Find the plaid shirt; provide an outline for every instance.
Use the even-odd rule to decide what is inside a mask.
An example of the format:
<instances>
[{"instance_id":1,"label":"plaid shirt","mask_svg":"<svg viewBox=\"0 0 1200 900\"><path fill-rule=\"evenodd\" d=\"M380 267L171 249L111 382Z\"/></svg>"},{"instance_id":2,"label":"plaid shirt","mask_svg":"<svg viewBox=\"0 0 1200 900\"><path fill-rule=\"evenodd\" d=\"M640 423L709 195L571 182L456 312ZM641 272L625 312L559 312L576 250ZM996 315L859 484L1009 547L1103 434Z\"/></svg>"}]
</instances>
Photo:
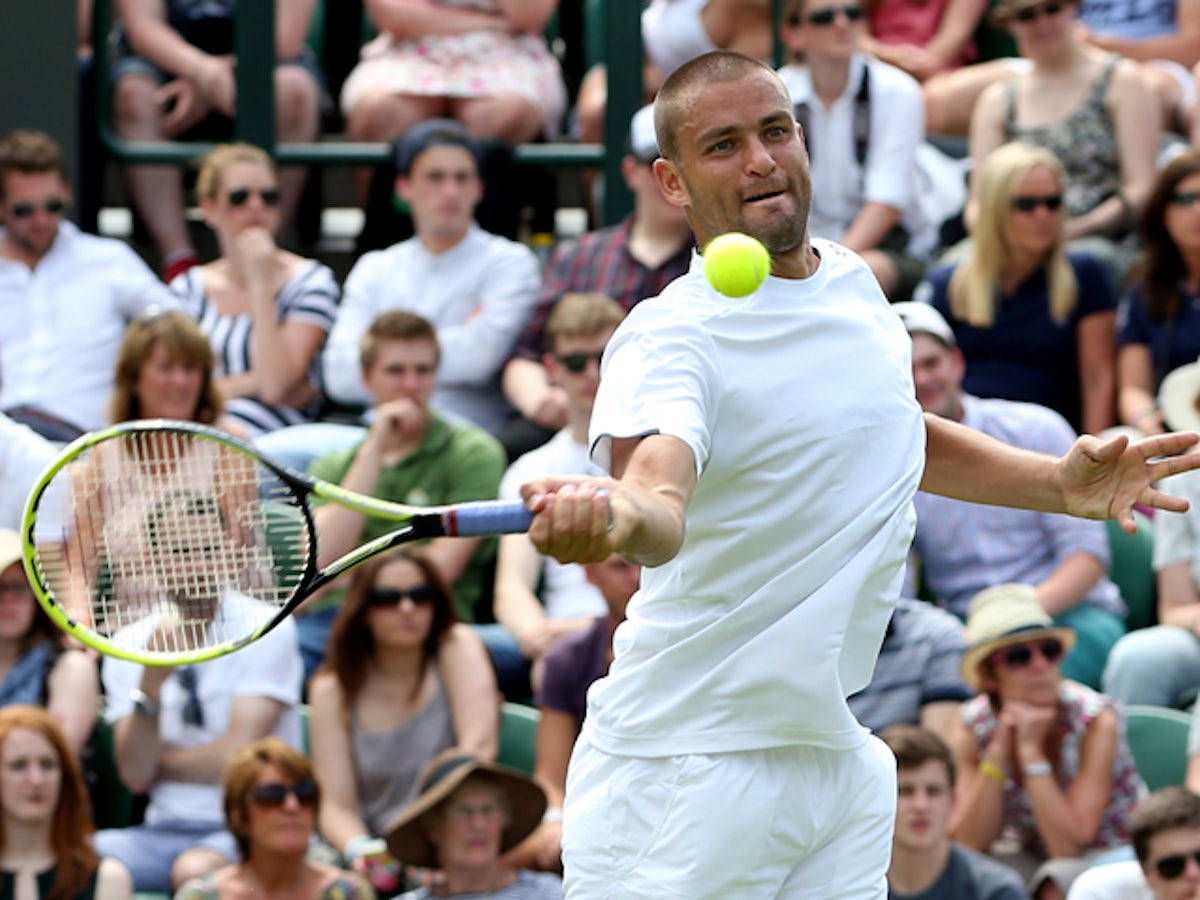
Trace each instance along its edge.
<instances>
[{"instance_id":1,"label":"plaid shirt","mask_svg":"<svg viewBox=\"0 0 1200 900\"><path fill-rule=\"evenodd\" d=\"M628 246L633 223L633 214L617 225L586 233L574 240L560 243L549 260L533 317L517 344L515 355L521 358L539 360L544 351L544 327L553 305L567 292L599 292L619 302L627 311L643 299L658 295L672 280L688 271L693 242L685 242L677 252L656 268L647 268L630 254Z\"/></svg>"}]
</instances>

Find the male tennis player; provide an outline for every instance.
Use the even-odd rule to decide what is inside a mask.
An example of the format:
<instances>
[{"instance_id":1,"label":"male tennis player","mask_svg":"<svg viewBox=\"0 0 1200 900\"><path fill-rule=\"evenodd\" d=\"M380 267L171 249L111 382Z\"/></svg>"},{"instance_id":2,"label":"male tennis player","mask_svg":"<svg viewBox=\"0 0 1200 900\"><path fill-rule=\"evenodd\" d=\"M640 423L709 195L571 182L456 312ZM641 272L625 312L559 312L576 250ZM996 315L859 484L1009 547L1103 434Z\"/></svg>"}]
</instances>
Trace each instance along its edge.
<instances>
[{"instance_id":1,"label":"male tennis player","mask_svg":"<svg viewBox=\"0 0 1200 900\"><path fill-rule=\"evenodd\" d=\"M1176 511L1187 506L1148 487L1154 477L1200 465L1200 452L1152 465L1147 457L1191 447L1197 435L1158 437L1133 446L1083 437L1062 460L1011 448L954 423L923 417L912 390L909 337L859 256L833 243L806 238L810 185L806 154L786 90L772 70L748 57L719 50L677 69L657 97L657 180L666 198L685 210L701 247L722 231L754 234L772 252L772 278L746 299L726 299L706 284L700 258L659 296L636 306L607 347L590 429L594 458L611 470L613 478L542 478L524 486L536 546L563 561L598 561L614 551L645 566L641 588L616 634L611 674L591 688L587 720L571 761L563 826L567 891L570 898L884 897L895 810L894 760L887 748L853 720L844 698L867 684L894 601L914 525L912 498L918 487L971 500L1119 518L1130 528L1133 500Z\"/></svg>"}]
</instances>

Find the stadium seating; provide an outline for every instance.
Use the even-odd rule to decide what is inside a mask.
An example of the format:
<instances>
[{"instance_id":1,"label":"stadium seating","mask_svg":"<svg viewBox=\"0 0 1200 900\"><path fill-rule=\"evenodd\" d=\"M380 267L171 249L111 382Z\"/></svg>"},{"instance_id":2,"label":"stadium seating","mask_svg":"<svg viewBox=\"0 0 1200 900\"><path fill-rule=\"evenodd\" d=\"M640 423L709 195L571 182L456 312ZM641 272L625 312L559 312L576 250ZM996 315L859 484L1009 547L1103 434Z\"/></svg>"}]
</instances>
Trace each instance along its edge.
<instances>
[{"instance_id":1,"label":"stadium seating","mask_svg":"<svg viewBox=\"0 0 1200 900\"><path fill-rule=\"evenodd\" d=\"M1187 745L1191 716L1178 710L1144 705L1131 705L1124 708L1126 719L1126 736L1140 774L1151 791L1168 786L1182 784L1185 778L1188 760Z\"/></svg>"}]
</instances>

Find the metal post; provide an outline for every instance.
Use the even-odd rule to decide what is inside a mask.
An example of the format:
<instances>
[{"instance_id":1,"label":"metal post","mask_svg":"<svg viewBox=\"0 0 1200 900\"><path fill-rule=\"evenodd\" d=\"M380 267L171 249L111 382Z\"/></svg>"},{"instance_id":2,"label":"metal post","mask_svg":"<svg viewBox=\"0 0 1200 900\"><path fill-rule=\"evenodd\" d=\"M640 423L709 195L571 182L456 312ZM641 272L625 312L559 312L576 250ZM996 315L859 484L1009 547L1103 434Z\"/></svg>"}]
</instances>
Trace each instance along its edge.
<instances>
[{"instance_id":1,"label":"metal post","mask_svg":"<svg viewBox=\"0 0 1200 900\"><path fill-rule=\"evenodd\" d=\"M275 59L275 0L244 0L235 6L234 50L237 61L236 71L237 101L234 131L238 139L258 146L273 154L275 147L275 106L274 81Z\"/></svg>"},{"instance_id":2,"label":"metal post","mask_svg":"<svg viewBox=\"0 0 1200 900\"><path fill-rule=\"evenodd\" d=\"M633 201L620 170L631 117L642 104L643 93L642 74L642 46L640 22L642 3L638 0L608 0L604 5L604 42L607 77L607 97L605 114L604 217L605 224L615 224L633 209Z\"/></svg>"}]
</instances>

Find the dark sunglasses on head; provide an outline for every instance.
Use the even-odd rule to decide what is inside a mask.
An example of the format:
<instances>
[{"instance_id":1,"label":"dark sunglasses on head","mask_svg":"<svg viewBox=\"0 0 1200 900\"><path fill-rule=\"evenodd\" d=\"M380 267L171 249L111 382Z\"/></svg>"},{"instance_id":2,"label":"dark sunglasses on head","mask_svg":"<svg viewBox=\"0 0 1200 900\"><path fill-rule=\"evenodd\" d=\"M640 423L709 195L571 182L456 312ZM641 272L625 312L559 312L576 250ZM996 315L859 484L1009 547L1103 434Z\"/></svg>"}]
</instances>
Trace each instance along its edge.
<instances>
[{"instance_id":1,"label":"dark sunglasses on head","mask_svg":"<svg viewBox=\"0 0 1200 900\"><path fill-rule=\"evenodd\" d=\"M1192 207L1200 198L1200 191L1190 191L1188 192L1177 192L1172 194L1169 201L1171 205L1182 207Z\"/></svg>"},{"instance_id":2,"label":"dark sunglasses on head","mask_svg":"<svg viewBox=\"0 0 1200 900\"><path fill-rule=\"evenodd\" d=\"M829 7L813 11L807 14L806 19L809 24L815 26L826 26L833 23L838 13L842 13L849 22L855 22L861 20L864 14L862 7L855 5L840 7Z\"/></svg>"},{"instance_id":3,"label":"dark sunglasses on head","mask_svg":"<svg viewBox=\"0 0 1200 900\"><path fill-rule=\"evenodd\" d=\"M310 807L315 806L318 798L318 787L313 779L304 779L292 785L280 783L268 783L255 786L251 795L255 804L264 807L281 807L286 801L287 795L293 795L301 806Z\"/></svg>"},{"instance_id":4,"label":"dark sunglasses on head","mask_svg":"<svg viewBox=\"0 0 1200 900\"><path fill-rule=\"evenodd\" d=\"M277 207L280 201L280 191L276 188L261 189L239 188L228 191L227 200L231 207L241 207L248 202L252 194L257 194L263 204L268 207Z\"/></svg>"},{"instance_id":5,"label":"dark sunglasses on head","mask_svg":"<svg viewBox=\"0 0 1200 900\"><path fill-rule=\"evenodd\" d=\"M182 718L185 724L197 727L205 727L204 710L199 697L196 673L194 667L184 667L176 670L176 677L179 684L184 690L187 695L182 713Z\"/></svg>"},{"instance_id":6,"label":"dark sunglasses on head","mask_svg":"<svg viewBox=\"0 0 1200 900\"><path fill-rule=\"evenodd\" d=\"M67 201L61 197L52 197L45 200L40 204L40 208L45 212L52 215L61 215L67 210ZM11 215L17 219L26 219L34 215L38 205L33 203L18 203L11 208Z\"/></svg>"},{"instance_id":7,"label":"dark sunglasses on head","mask_svg":"<svg viewBox=\"0 0 1200 900\"><path fill-rule=\"evenodd\" d=\"M1024 668L1030 664L1036 649L1048 663L1053 663L1062 657L1064 650L1062 642L1056 638L1047 638L1038 642L1030 643L1016 644L997 651L997 656L1007 668L1016 669Z\"/></svg>"},{"instance_id":8,"label":"dark sunglasses on head","mask_svg":"<svg viewBox=\"0 0 1200 900\"><path fill-rule=\"evenodd\" d=\"M1185 871L1188 859L1193 859L1200 865L1200 849L1187 854L1175 854L1164 857L1154 862L1153 867L1164 880L1173 880L1181 876Z\"/></svg>"},{"instance_id":9,"label":"dark sunglasses on head","mask_svg":"<svg viewBox=\"0 0 1200 900\"><path fill-rule=\"evenodd\" d=\"M576 374L582 373L586 368L589 361L593 360L599 365L603 355L603 351L591 353L578 353L560 354L556 355L557 360L569 371Z\"/></svg>"},{"instance_id":10,"label":"dark sunglasses on head","mask_svg":"<svg viewBox=\"0 0 1200 900\"><path fill-rule=\"evenodd\" d=\"M1048 211L1055 212L1062 208L1063 198L1061 194L1043 196L1033 195L1019 195L1012 198L1012 207L1019 211L1028 213L1034 211L1039 206L1044 206Z\"/></svg>"},{"instance_id":11,"label":"dark sunglasses on head","mask_svg":"<svg viewBox=\"0 0 1200 900\"><path fill-rule=\"evenodd\" d=\"M431 584L421 584L409 589L403 590L392 588L375 588L368 591L366 597L368 605L374 607L396 606L402 598L408 597L415 605L433 604L438 598L438 591Z\"/></svg>"},{"instance_id":12,"label":"dark sunglasses on head","mask_svg":"<svg viewBox=\"0 0 1200 900\"><path fill-rule=\"evenodd\" d=\"M1050 17L1056 15L1063 10L1066 4L1055 0L1051 2L1025 8L1015 13L1013 18L1023 23L1030 23L1042 16Z\"/></svg>"}]
</instances>

